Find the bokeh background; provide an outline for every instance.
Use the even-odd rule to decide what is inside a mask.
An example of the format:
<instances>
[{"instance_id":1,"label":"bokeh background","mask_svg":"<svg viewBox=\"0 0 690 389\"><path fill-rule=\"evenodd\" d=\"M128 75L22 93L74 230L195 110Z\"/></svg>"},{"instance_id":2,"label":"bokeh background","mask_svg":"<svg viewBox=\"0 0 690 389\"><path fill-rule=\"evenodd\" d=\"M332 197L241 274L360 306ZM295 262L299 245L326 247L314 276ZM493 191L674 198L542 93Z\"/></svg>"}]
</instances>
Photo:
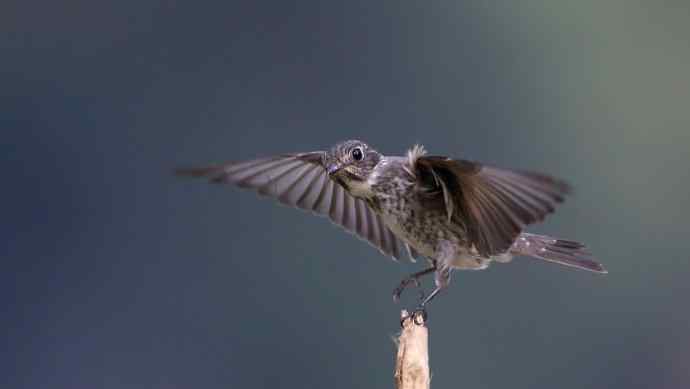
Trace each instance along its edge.
<instances>
[{"instance_id":1,"label":"bokeh background","mask_svg":"<svg viewBox=\"0 0 690 389\"><path fill-rule=\"evenodd\" d=\"M0 386L4 388L378 388L391 387L399 306L392 303L391 291L403 275L419 269L418 265L396 264L323 219L276 205L249 192L173 178L172 167L324 148L344 138L362 138L387 154L403 153L412 143L421 142L432 152L550 173L570 180L577 193L535 231L587 242L611 273L599 276L524 259L478 272L456 273L451 288L430 307L433 388L688 388L690 384L690 259L688 253L690 175L690 7L685 1L443 1L413 2L229 1L200 3L173 1L7 1L0 4L1 251L0 300L3 341L0 350ZM414 304L413 293L402 306Z\"/></svg>"}]
</instances>

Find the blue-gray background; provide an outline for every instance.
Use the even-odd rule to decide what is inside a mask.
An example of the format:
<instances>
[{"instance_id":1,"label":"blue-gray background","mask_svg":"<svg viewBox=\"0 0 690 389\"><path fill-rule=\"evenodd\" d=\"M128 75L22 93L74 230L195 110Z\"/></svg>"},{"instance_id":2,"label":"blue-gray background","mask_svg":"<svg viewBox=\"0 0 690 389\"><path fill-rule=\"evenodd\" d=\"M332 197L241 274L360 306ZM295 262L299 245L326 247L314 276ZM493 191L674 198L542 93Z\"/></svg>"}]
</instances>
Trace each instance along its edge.
<instances>
[{"instance_id":1,"label":"blue-gray background","mask_svg":"<svg viewBox=\"0 0 690 389\"><path fill-rule=\"evenodd\" d=\"M222 1L204 3L120 1L3 2L0 8L0 110L2 173L0 302L3 342L0 351L0 386L7 388L136 388L391 387L398 311L389 294L400 278L419 267L392 262L323 219L275 205L248 192L173 178L172 167L324 148L337 141L357 136L387 153L403 153L409 145L421 141L430 151L525 169L536 169L569 179L577 193L547 222L531 230L587 242L611 272L604 277L522 259L484 271L457 273L451 288L432 305L430 346L434 388L680 388L689 386L690 334L688 232L690 185L690 13L686 2L619 1L427 2Z\"/></svg>"}]
</instances>

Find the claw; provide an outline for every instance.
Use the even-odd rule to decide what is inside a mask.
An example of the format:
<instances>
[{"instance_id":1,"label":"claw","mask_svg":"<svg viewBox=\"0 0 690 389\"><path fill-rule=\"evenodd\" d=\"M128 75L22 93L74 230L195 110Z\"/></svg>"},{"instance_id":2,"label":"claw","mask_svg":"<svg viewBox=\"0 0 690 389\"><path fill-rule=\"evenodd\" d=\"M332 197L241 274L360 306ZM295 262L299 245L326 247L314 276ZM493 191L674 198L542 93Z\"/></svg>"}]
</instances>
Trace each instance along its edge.
<instances>
[{"instance_id":1,"label":"claw","mask_svg":"<svg viewBox=\"0 0 690 389\"><path fill-rule=\"evenodd\" d=\"M417 287L421 287L421 285L417 278L412 277L408 277L410 278L403 279L398 286L394 289L393 294L393 299L395 303L399 303L400 297L402 293L410 284L414 284L416 288Z\"/></svg>"},{"instance_id":2,"label":"claw","mask_svg":"<svg viewBox=\"0 0 690 389\"><path fill-rule=\"evenodd\" d=\"M414 284L417 288L421 287L421 282L420 284L419 278L436 270L435 267L432 267L419 272L413 274L409 276L402 280L398 286L394 289L393 294L393 299L395 303L399 302L402 293L410 284Z\"/></svg>"}]
</instances>

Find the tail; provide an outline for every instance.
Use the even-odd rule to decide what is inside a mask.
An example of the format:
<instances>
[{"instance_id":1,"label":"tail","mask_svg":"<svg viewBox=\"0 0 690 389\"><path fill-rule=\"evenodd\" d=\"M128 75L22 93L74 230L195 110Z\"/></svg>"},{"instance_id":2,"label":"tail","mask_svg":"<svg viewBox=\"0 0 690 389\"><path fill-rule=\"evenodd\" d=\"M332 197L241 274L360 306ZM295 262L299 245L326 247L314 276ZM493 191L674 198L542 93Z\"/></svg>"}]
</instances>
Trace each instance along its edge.
<instances>
[{"instance_id":1,"label":"tail","mask_svg":"<svg viewBox=\"0 0 690 389\"><path fill-rule=\"evenodd\" d=\"M603 274L608 273L606 269L599 263L595 261L591 254L582 243L571 241L558 239L546 236L525 233L521 233L510 250L511 254L527 256L571 267Z\"/></svg>"}]
</instances>

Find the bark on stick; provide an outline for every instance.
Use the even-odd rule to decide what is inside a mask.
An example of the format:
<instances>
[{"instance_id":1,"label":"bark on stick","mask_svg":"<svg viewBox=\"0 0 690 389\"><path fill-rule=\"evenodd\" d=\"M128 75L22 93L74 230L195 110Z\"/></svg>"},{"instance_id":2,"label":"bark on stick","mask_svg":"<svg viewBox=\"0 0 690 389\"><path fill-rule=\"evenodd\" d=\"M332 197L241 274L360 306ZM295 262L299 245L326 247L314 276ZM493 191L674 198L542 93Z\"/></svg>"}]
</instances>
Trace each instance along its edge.
<instances>
[{"instance_id":1,"label":"bark on stick","mask_svg":"<svg viewBox=\"0 0 690 389\"><path fill-rule=\"evenodd\" d=\"M415 312L412 316L408 315L407 311L403 310L401 313L402 321L402 330L398 340L398 348L396 362L395 377L396 389L430 389L430 379L428 349L428 328L426 327L425 318L421 313Z\"/></svg>"}]
</instances>

